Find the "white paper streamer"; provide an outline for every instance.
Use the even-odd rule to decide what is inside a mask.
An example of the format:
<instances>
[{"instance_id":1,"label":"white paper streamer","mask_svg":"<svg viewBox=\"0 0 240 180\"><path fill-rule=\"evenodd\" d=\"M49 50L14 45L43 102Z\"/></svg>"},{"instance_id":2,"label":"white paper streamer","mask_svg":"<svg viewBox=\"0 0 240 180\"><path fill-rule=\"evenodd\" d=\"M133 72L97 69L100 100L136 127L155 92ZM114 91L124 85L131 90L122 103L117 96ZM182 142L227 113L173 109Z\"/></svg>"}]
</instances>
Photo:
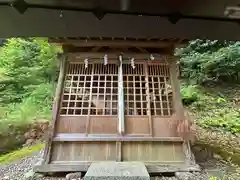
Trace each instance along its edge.
<instances>
[{"instance_id":1,"label":"white paper streamer","mask_svg":"<svg viewBox=\"0 0 240 180\"><path fill-rule=\"evenodd\" d=\"M131 58L131 65L133 69L135 69L135 65L134 58Z\"/></svg>"},{"instance_id":2,"label":"white paper streamer","mask_svg":"<svg viewBox=\"0 0 240 180\"><path fill-rule=\"evenodd\" d=\"M153 55L151 54L150 56L150 60L154 60L155 59Z\"/></svg>"},{"instance_id":3,"label":"white paper streamer","mask_svg":"<svg viewBox=\"0 0 240 180\"><path fill-rule=\"evenodd\" d=\"M88 66L88 58L85 58L84 62L85 64L85 68L89 67Z\"/></svg>"},{"instance_id":4,"label":"white paper streamer","mask_svg":"<svg viewBox=\"0 0 240 180\"><path fill-rule=\"evenodd\" d=\"M107 65L108 63L108 58L106 53L104 56L104 65Z\"/></svg>"}]
</instances>

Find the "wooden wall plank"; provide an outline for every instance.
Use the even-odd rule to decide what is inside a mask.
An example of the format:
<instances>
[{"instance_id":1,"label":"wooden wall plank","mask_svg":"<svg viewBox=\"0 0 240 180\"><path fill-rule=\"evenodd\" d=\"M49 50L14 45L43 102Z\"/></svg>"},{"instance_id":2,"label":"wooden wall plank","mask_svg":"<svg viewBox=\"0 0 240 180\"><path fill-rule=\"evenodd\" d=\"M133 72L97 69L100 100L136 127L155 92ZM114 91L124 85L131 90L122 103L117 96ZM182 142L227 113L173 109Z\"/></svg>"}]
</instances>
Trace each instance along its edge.
<instances>
[{"instance_id":1,"label":"wooden wall plank","mask_svg":"<svg viewBox=\"0 0 240 180\"><path fill-rule=\"evenodd\" d=\"M89 132L87 133L92 134L116 134L118 133L117 128L117 117L109 116L108 117L104 116L92 116L90 117Z\"/></svg>"},{"instance_id":2,"label":"wooden wall plank","mask_svg":"<svg viewBox=\"0 0 240 180\"><path fill-rule=\"evenodd\" d=\"M56 127L56 133L84 133L86 132L86 128L87 116L60 116L57 122Z\"/></svg>"},{"instance_id":3,"label":"wooden wall plank","mask_svg":"<svg viewBox=\"0 0 240 180\"><path fill-rule=\"evenodd\" d=\"M175 121L175 119L171 117L167 118L158 117L156 116L152 116L153 126L153 136L156 137L178 137L176 131L176 127L173 126L172 123L173 125L172 121Z\"/></svg>"},{"instance_id":4,"label":"wooden wall plank","mask_svg":"<svg viewBox=\"0 0 240 180\"><path fill-rule=\"evenodd\" d=\"M123 161L133 161L154 162L162 162L169 163L180 162L184 162L185 160L184 154L182 148L182 143L176 144L169 142L170 143L157 142L124 142L122 146L123 148L123 153L122 157Z\"/></svg>"},{"instance_id":5,"label":"wooden wall plank","mask_svg":"<svg viewBox=\"0 0 240 180\"><path fill-rule=\"evenodd\" d=\"M65 161L66 163L70 162L79 161L87 162L88 161L115 161L116 159L116 143L114 142L57 142L53 144L53 148L51 161L57 162L58 161Z\"/></svg>"},{"instance_id":6,"label":"wooden wall plank","mask_svg":"<svg viewBox=\"0 0 240 180\"><path fill-rule=\"evenodd\" d=\"M140 136L138 135L146 136L146 135L150 136L151 134L149 126L149 120L148 116L126 116L125 121L125 134L123 135L129 136L127 135L131 135Z\"/></svg>"}]
</instances>

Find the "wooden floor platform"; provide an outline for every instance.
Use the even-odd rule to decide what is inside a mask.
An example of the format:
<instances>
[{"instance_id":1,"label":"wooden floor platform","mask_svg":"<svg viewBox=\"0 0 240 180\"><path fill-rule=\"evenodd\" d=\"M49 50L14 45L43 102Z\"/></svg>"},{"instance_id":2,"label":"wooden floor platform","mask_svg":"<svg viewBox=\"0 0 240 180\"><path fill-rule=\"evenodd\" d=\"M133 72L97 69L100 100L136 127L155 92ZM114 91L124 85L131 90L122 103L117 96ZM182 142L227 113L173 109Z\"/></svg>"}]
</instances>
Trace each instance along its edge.
<instances>
[{"instance_id":1,"label":"wooden floor platform","mask_svg":"<svg viewBox=\"0 0 240 180\"><path fill-rule=\"evenodd\" d=\"M87 172L91 164L95 162L82 162L80 163L58 163L42 164L40 165L38 164L34 166L34 172L39 173L59 172ZM145 167L146 166L148 173L156 173L175 172L196 172L200 171L200 169L199 165L193 165L189 166L182 164L171 164L161 163L155 162L157 163L144 163ZM128 163L134 163L132 162L125 162ZM111 163L115 163L117 162L113 162Z\"/></svg>"}]
</instances>

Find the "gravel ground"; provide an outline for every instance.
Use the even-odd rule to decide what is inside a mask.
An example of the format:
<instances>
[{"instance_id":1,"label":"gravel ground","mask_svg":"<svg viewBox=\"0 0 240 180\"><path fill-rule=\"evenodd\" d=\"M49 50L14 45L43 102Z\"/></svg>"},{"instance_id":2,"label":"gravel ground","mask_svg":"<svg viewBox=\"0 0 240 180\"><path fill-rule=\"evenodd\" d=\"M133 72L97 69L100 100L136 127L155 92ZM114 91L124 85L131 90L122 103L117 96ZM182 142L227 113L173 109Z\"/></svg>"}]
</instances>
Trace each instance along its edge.
<instances>
[{"instance_id":1,"label":"gravel ground","mask_svg":"<svg viewBox=\"0 0 240 180\"><path fill-rule=\"evenodd\" d=\"M42 156L42 150L41 152L37 152L32 154L32 156L26 157L16 162L11 163L11 164L0 166L0 180L24 180L24 176L27 172L31 171L32 168L34 164L35 164L39 161Z\"/></svg>"},{"instance_id":2,"label":"gravel ground","mask_svg":"<svg viewBox=\"0 0 240 180\"><path fill-rule=\"evenodd\" d=\"M42 156L42 152L37 152L30 156L22 159L16 162L14 162L10 164L2 166L0 166L0 180L24 180L26 179L26 175L30 172L31 172L33 165L40 160ZM209 180L208 172L213 175L221 176L221 172L223 172L230 167L228 165L220 160L217 160L217 158L202 162L198 162L203 169L203 171L199 173L191 174L190 175L186 173L182 174L180 174L182 180ZM39 180L62 180L66 178L62 177L40 177L36 179ZM179 180L178 178L174 177L153 177L150 179L159 180Z\"/></svg>"}]
</instances>

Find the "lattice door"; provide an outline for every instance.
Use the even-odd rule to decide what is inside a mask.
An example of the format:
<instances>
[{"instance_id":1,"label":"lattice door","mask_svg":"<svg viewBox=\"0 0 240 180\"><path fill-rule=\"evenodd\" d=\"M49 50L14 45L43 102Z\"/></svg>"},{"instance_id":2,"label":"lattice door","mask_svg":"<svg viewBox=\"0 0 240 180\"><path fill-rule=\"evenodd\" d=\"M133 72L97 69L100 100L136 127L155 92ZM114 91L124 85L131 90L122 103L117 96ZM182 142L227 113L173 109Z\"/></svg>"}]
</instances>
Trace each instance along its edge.
<instances>
[{"instance_id":1,"label":"lattice door","mask_svg":"<svg viewBox=\"0 0 240 180\"><path fill-rule=\"evenodd\" d=\"M89 64L86 69L84 64L70 64L66 76L64 91L63 101L62 102L61 115L70 115L89 116L87 115L96 116L112 116L117 115L118 85L118 66L115 64L110 64L105 66L102 64Z\"/></svg>"},{"instance_id":2,"label":"lattice door","mask_svg":"<svg viewBox=\"0 0 240 180\"><path fill-rule=\"evenodd\" d=\"M68 70L66 74L64 91L62 101L62 105L60 113L60 120L62 116L69 117L67 121L71 121L73 118L71 117L77 117L67 126L81 126L87 134L117 134L118 106L118 64L111 64L105 65L96 63L88 64L88 67L86 69L85 64L76 64L72 63L68 65Z\"/></svg>"},{"instance_id":3,"label":"lattice door","mask_svg":"<svg viewBox=\"0 0 240 180\"><path fill-rule=\"evenodd\" d=\"M152 64L148 65L146 62L141 64L136 64L134 70L130 64L123 64L124 84L125 106L125 115L130 115L135 116L137 115L142 116L147 115L147 111L150 111L152 116L170 116L172 113L172 94L170 78L170 74L168 65L156 64ZM148 101L147 94L149 94L149 99ZM148 102L151 104L147 107Z\"/></svg>"},{"instance_id":4,"label":"lattice door","mask_svg":"<svg viewBox=\"0 0 240 180\"><path fill-rule=\"evenodd\" d=\"M173 112L172 91L172 87L170 79L170 70L168 65L167 65L151 64L153 65L148 65L148 81L149 87L150 101L151 115L154 116L163 116L163 117L167 116L171 116Z\"/></svg>"},{"instance_id":5,"label":"lattice door","mask_svg":"<svg viewBox=\"0 0 240 180\"><path fill-rule=\"evenodd\" d=\"M85 117L84 121L86 125L85 131L88 133L111 133L117 133L117 127L119 123L118 113L118 64L109 64L107 65L95 63L89 63L87 69L84 64L69 64L66 76L60 116L80 116ZM123 64L124 108L124 112L125 116L124 123L126 127L125 134L138 135L152 135L154 130L150 127L154 125L154 118L162 118L171 116L173 111L169 66L162 64L151 64L141 61L138 63L136 60L135 69L132 68L131 64Z\"/></svg>"},{"instance_id":6,"label":"lattice door","mask_svg":"<svg viewBox=\"0 0 240 180\"><path fill-rule=\"evenodd\" d=\"M105 65L101 64L89 64L87 69L84 64L70 64L66 77L61 115L117 115L118 95L118 66L114 64ZM157 65L137 64L134 70L130 64L123 64L125 105L125 115L147 115L148 108L147 107L147 86L149 94L151 106L151 115L169 116L172 112L172 98L169 68L165 65ZM91 99L91 104L88 103Z\"/></svg>"},{"instance_id":7,"label":"lattice door","mask_svg":"<svg viewBox=\"0 0 240 180\"><path fill-rule=\"evenodd\" d=\"M125 99L124 97L125 105L125 115L141 115L139 116L147 115L147 103L146 84L146 77L144 64L137 64L135 65L135 69L132 68L130 64L123 64L123 69L124 93Z\"/></svg>"},{"instance_id":8,"label":"lattice door","mask_svg":"<svg viewBox=\"0 0 240 180\"><path fill-rule=\"evenodd\" d=\"M166 127L165 130L167 129L166 124L167 121L162 121L162 119L171 117L173 111L172 94L170 76L170 67L166 64L146 62L140 61L141 62L136 61L134 70L130 64L123 64L124 95L125 115L125 125L126 123L125 135L148 135L152 136L156 135L157 130L156 128L160 129L159 126ZM154 127L155 123L159 127Z\"/></svg>"}]
</instances>

